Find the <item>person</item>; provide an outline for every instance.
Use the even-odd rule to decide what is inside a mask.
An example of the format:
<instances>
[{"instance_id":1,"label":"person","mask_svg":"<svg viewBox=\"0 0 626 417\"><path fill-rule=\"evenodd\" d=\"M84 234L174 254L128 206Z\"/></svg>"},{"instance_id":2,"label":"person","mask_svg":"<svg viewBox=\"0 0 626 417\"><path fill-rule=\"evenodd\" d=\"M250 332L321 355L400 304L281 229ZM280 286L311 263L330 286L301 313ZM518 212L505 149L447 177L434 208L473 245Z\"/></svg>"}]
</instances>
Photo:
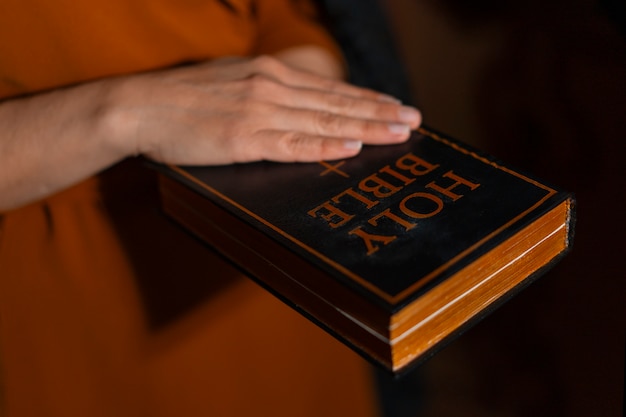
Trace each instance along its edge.
<instances>
[{"instance_id":1,"label":"person","mask_svg":"<svg viewBox=\"0 0 626 417\"><path fill-rule=\"evenodd\" d=\"M339 51L313 17L311 5L301 1L278 0L180 1L154 0L81 2L7 0L0 5L0 309L0 408L6 416L24 416L317 415L374 415L376 411L366 366L357 356L248 281L222 259L183 234L154 210L158 205L152 172L141 167L140 156L159 162L185 165L243 163L253 161L306 162L353 157L365 145L380 145L404 142L421 121L420 112L389 96L339 81L344 70Z\"/></svg>"}]
</instances>

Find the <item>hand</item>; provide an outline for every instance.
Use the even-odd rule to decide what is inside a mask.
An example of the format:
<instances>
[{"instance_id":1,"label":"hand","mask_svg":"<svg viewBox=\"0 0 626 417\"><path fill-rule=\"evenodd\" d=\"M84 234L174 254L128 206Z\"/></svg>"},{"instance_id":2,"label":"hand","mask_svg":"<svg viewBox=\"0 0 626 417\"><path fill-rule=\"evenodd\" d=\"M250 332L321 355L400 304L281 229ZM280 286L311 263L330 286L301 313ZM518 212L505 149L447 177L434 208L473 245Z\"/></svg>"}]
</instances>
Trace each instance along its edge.
<instances>
[{"instance_id":1,"label":"hand","mask_svg":"<svg viewBox=\"0 0 626 417\"><path fill-rule=\"evenodd\" d=\"M391 144L407 140L410 130L419 126L421 116L417 110L403 106L390 97L289 67L272 58L262 57L254 59L223 59L209 63L157 72L105 79L39 94L0 102L0 212L51 195L96 173L129 156L141 154L160 162L179 164L224 164L259 160L290 161L313 161L346 158L358 153L362 144Z\"/></svg>"},{"instance_id":2,"label":"hand","mask_svg":"<svg viewBox=\"0 0 626 417\"><path fill-rule=\"evenodd\" d=\"M123 146L131 146L128 153L144 155L159 162L188 165L224 164L259 160L290 161L313 161L345 158L356 155L363 144L391 144L405 141L421 121L421 114L415 109L403 106L391 97L289 67L270 57L261 57L253 59L224 59L208 63L120 79L106 106L113 134Z\"/></svg>"}]
</instances>

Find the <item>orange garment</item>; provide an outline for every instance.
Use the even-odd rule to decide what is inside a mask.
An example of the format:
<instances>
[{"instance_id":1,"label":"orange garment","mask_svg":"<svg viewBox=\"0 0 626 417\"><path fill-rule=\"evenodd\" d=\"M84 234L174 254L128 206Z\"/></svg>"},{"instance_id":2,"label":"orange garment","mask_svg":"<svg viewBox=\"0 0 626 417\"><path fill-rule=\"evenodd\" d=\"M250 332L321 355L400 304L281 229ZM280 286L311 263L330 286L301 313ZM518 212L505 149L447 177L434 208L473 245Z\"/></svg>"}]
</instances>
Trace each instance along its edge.
<instances>
[{"instance_id":1,"label":"orange garment","mask_svg":"<svg viewBox=\"0 0 626 417\"><path fill-rule=\"evenodd\" d=\"M100 77L141 71L183 63L233 55L242 56L269 54L295 45L314 44L332 48L332 42L324 32L320 31L308 13L308 3L298 0L163 0L103 1L78 2L67 0L46 1L40 0L3 0L0 4L0 98L79 82Z\"/></svg>"},{"instance_id":2,"label":"orange garment","mask_svg":"<svg viewBox=\"0 0 626 417\"><path fill-rule=\"evenodd\" d=\"M152 417L181 416L373 416L376 410L366 363L358 356L241 275L212 252L182 232L159 213L152 173L130 159L100 175L42 201L0 216L0 415L9 417L28 416ZM0 96L5 98L97 78L223 56L269 53L294 45L310 43L332 47L329 39L288 0L259 0L203 1L199 0L77 1L11 0L0 2Z\"/></svg>"}]
</instances>

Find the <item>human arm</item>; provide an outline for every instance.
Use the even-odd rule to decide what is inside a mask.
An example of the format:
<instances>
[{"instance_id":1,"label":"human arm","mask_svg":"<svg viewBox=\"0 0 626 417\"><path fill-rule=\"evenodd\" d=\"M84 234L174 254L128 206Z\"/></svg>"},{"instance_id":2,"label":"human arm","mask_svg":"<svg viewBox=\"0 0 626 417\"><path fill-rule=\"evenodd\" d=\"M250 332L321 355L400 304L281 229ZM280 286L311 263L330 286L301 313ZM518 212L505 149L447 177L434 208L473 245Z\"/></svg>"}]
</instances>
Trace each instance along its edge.
<instances>
[{"instance_id":1,"label":"human arm","mask_svg":"<svg viewBox=\"0 0 626 417\"><path fill-rule=\"evenodd\" d=\"M420 121L419 112L401 105L384 95L294 69L272 58L262 57L248 60L225 60L162 71L101 80L30 97L3 101L0 106L0 211L11 209L47 196L72 185L129 156L142 155L160 162L179 164L225 164L266 159L278 161L312 161L350 157L358 153L361 144L385 144L403 142Z\"/></svg>"}]
</instances>

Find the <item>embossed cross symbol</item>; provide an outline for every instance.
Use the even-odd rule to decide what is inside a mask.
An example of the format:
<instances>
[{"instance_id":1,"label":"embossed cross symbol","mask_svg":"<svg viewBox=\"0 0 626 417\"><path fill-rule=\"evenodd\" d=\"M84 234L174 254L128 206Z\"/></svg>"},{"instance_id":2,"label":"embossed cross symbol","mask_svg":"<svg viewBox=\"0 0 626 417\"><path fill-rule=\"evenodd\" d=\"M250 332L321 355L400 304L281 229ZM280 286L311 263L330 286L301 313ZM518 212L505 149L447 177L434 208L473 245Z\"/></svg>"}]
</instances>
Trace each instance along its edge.
<instances>
[{"instance_id":1,"label":"embossed cross symbol","mask_svg":"<svg viewBox=\"0 0 626 417\"><path fill-rule=\"evenodd\" d=\"M349 179L349 175L345 172L338 168L345 164L345 161L341 161L333 165L325 161L319 161L318 163L327 169L320 173L320 176L324 176L330 173L334 173Z\"/></svg>"}]
</instances>

